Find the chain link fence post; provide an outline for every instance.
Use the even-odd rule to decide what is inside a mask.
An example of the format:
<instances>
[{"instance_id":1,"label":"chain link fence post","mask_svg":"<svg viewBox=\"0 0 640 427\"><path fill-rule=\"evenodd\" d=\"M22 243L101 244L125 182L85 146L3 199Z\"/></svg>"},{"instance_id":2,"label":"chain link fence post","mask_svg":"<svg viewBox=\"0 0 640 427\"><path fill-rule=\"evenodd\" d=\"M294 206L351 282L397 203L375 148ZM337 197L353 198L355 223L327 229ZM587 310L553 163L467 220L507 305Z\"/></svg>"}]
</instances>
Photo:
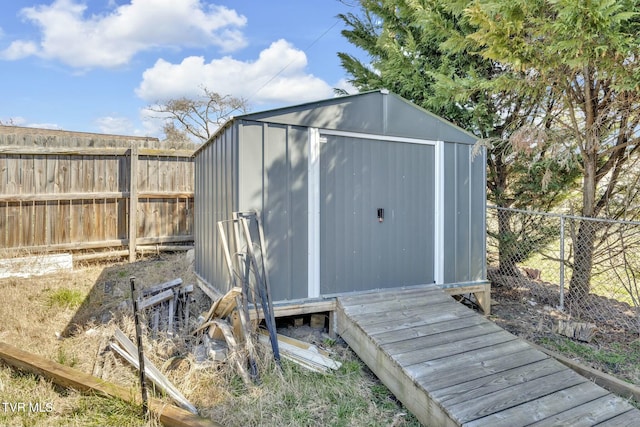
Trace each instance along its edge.
<instances>
[{"instance_id":1,"label":"chain link fence post","mask_svg":"<svg viewBox=\"0 0 640 427\"><path fill-rule=\"evenodd\" d=\"M594 324L607 340L624 340L637 339L640 334L640 222L595 218L588 218L570 215L489 206L487 213L487 276L497 292L507 298L534 306L538 305L561 312L562 316L578 322Z\"/></svg>"},{"instance_id":2,"label":"chain link fence post","mask_svg":"<svg viewBox=\"0 0 640 427\"><path fill-rule=\"evenodd\" d=\"M565 254L564 250L565 240L564 242L565 234L565 218L562 214L560 217L560 248L559 255L559 284L560 288L559 303L558 309L561 311L564 311L565 275Z\"/></svg>"}]
</instances>

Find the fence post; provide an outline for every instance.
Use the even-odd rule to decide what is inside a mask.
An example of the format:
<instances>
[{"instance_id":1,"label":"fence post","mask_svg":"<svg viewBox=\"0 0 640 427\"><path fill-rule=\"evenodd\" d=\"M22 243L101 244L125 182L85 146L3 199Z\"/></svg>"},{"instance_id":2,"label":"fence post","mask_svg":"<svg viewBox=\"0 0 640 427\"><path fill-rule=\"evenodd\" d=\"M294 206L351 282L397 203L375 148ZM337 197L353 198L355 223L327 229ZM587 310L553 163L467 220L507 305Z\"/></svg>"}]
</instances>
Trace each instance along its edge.
<instances>
[{"instance_id":1,"label":"fence post","mask_svg":"<svg viewBox=\"0 0 640 427\"><path fill-rule=\"evenodd\" d=\"M559 306L559 310L564 311L564 280L565 274L564 267L565 269L564 258L564 247L565 225L565 219L564 215L560 215L560 256L559 281L560 287Z\"/></svg>"},{"instance_id":2,"label":"fence post","mask_svg":"<svg viewBox=\"0 0 640 427\"><path fill-rule=\"evenodd\" d=\"M138 149L136 145L132 145L130 151L130 168L129 191L129 225L128 229L129 233L129 262L136 262L137 219L138 189L137 177L138 175Z\"/></svg>"}]
</instances>

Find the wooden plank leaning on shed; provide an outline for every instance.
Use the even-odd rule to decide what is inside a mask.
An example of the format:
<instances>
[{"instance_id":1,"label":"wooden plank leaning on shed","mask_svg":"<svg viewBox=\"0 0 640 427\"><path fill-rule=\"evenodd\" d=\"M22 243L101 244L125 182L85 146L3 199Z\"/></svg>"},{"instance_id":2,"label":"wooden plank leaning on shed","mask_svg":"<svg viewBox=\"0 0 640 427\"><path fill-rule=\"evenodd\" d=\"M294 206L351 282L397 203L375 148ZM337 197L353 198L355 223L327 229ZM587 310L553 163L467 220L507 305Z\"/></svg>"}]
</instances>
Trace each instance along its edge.
<instances>
[{"instance_id":1,"label":"wooden plank leaning on shed","mask_svg":"<svg viewBox=\"0 0 640 427\"><path fill-rule=\"evenodd\" d=\"M0 359L10 366L48 378L56 384L83 392L88 392L107 397L115 397L136 404L140 404L140 397L130 389L111 383L77 370L40 357L4 343L0 342ZM219 423L195 415L183 409L167 403L152 397L149 401L150 410L159 417L161 423L170 427L222 427Z\"/></svg>"}]
</instances>

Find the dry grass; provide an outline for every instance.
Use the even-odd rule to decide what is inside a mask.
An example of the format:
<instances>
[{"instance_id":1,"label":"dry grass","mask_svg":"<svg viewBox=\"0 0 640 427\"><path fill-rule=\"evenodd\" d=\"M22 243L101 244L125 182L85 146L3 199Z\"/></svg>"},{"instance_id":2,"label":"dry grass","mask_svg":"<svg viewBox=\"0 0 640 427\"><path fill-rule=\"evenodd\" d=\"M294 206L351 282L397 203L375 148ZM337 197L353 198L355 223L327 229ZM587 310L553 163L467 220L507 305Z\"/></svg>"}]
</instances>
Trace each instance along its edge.
<instances>
[{"instance_id":1,"label":"dry grass","mask_svg":"<svg viewBox=\"0 0 640 427\"><path fill-rule=\"evenodd\" d=\"M395 425L419 425L346 346L335 345L332 349L343 365L340 371L329 375L314 374L285 361L279 369L266 349L259 347L261 385L246 388L230 364L197 364L192 351L197 341L187 333L171 337L162 335L154 339L144 338L145 354L199 410L201 415L229 426L264 425ZM0 279L0 291L4 297L0 310L0 340L91 375L100 366L101 378L139 392L137 373L125 362L106 348L117 326L130 337L135 336L130 301L129 277L135 275L137 286L144 287L180 277L186 283L195 283L194 271L182 253L151 258L132 264L89 264L77 267L74 272L26 279ZM40 412L3 410L0 406L0 425L47 426L156 426L157 420L144 421L139 407L114 399L82 395L72 390L62 389L37 376L21 373L0 364L0 401L10 403L39 404ZM193 294L198 303L192 305L192 326L197 323L196 317L210 307L210 300L197 287Z\"/></svg>"}]
</instances>

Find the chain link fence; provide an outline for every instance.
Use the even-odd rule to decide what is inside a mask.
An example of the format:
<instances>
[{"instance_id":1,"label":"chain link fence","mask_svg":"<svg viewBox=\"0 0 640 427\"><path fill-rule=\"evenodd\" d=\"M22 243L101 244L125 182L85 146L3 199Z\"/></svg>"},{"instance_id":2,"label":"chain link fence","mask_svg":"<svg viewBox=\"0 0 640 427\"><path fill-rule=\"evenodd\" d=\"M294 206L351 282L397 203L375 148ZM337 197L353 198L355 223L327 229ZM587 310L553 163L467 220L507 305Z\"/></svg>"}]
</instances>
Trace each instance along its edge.
<instances>
[{"instance_id":1,"label":"chain link fence","mask_svg":"<svg viewBox=\"0 0 640 427\"><path fill-rule=\"evenodd\" d=\"M488 277L494 286L514 292L534 304L558 311L573 320L593 324L603 334L630 339L637 338L640 333L640 222L615 221L493 207L487 207L487 247Z\"/></svg>"}]
</instances>

